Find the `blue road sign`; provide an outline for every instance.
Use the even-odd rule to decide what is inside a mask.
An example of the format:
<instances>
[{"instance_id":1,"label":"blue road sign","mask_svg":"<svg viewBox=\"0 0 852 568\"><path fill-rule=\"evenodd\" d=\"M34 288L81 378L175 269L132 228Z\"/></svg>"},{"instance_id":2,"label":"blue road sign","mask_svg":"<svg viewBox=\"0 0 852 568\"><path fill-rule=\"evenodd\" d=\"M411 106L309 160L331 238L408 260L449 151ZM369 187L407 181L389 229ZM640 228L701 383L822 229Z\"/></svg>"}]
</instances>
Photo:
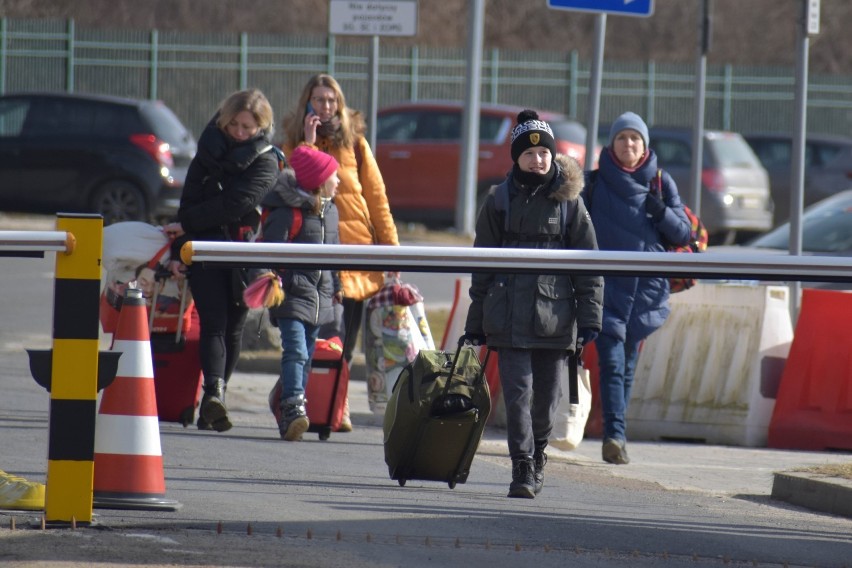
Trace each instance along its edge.
<instances>
[{"instance_id":1,"label":"blue road sign","mask_svg":"<svg viewBox=\"0 0 852 568\"><path fill-rule=\"evenodd\" d=\"M653 13L653 0L548 0L548 5L550 8L567 10L582 11L600 13L608 13L622 15L647 17Z\"/></svg>"}]
</instances>

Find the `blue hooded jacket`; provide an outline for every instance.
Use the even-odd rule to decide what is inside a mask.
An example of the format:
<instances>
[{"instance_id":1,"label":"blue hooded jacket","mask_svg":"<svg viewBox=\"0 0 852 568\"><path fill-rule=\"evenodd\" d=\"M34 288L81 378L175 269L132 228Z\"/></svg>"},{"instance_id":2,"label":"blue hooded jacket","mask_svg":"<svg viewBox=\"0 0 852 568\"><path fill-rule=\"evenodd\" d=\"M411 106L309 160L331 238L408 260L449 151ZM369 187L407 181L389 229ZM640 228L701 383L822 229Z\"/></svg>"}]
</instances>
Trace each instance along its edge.
<instances>
[{"instance_id":1,"label":"blue hooded jacket","mask_svg":"<svg viewBox=\"0 0 852 568\"><path fill-rule=\"evenodd\" d=\"M666 250L666 243L678 245L686 244L690 236L690 223L685 213L674 181L666 172L662 171L662 196L667 208L659 222L653 222L646 212L645 203L652 181L658 170L656 154L649 148L647 160L634 171L625 170L615 159L607 147L600 153L599 168L590 183L584 190L583 195L595 228L599 250L662 252ZM602 333L623 340L641 341L664 323L670 312L668 301L670 291L668 278L662 277L605 276Z\"/></svg>"}]
</instances>

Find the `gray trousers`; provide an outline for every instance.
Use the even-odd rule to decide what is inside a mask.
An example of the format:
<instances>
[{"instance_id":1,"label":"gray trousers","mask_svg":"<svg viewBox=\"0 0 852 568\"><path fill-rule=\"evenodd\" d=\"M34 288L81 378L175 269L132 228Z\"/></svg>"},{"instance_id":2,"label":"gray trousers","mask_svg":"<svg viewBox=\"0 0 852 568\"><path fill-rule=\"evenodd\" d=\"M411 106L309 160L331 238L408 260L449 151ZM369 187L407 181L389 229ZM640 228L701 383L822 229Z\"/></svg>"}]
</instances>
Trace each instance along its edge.
<instances>
[{"instance_id":1,"label":"gray trousers","mask_svg":"<svg viewBox=\"0 0 852 568\"><path fill-rule=\"evenodd\" d=\"M561 378L565 368L566 349L521 349L499 348L499 357L498 364L502 391L506 408L508 448L512 458L532 457L536 441L546 442L553 428L555 414L561 395Z\"/></svg>"}]
</instances>

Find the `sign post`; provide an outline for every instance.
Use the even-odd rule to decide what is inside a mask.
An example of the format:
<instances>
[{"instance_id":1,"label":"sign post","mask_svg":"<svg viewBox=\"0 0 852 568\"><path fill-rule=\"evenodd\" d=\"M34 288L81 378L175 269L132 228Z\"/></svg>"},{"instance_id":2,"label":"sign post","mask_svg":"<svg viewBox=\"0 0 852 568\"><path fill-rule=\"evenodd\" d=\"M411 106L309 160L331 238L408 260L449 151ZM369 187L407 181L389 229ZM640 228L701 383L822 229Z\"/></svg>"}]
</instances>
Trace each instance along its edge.
<instances>
[{"instance_id":1,"label":"sign post","mask_svg":"<svg viewBox=\"0 0 852 568\"><path fill-rule=\"evenodd\" d=\"M548 4L549 8L598 13L645 17L652 15L653 11L653 0L548 0Z\"/></svg>"},{"instance_id":2,"label":"sign post","mask_svg":"<svg viewBox=\"0 0 852 568\"><path fill-rule=\"evenodd\" d=\"M371 149L375 151L376 140L375 136L378 104L378 84L379 36L414 36L417 32L417 0L372 0L368 1L346 0L329 0L329 33L340 35L363 35L372 36L372 43L369 78L370 87L369 118L369 134L368 139Z\"/></svg>"},{"instance_id":3,"label":"sign post","mask_svg":"<svg viewBox=\"0 0 852 568\"><path fill-rule=\"evenodd\" d=\"M586 154L584 168L590 171L593 166L598 127L605 35L607 14L647 17L653 14L653 0L548 0L548 8L596 13L595 28L595 50L590 79L587 125Z\"/></svg>"},{"instance_id":4,"label":"sign post","mask_svg":"<svg viewBox=\"0 0 852 568\"><path fill-rule=\"evenodd\" d=\"M330 0L329 30L330 34L349 35L394 36L415 36L417 29L417 0L376 1Z\"/></svg>"}]
</instances>

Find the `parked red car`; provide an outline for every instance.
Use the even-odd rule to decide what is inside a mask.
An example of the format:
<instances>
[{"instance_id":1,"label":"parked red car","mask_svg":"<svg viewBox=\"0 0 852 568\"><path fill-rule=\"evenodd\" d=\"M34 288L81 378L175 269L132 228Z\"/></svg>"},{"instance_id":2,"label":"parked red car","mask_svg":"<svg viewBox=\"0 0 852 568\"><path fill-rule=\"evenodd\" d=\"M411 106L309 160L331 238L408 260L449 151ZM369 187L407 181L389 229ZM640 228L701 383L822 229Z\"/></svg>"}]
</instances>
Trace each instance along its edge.
<instances>
[{"instance_id":1,"label":"parked red car","mask_svg":"<svg viewBox=\"0 0 852 568\"><path fill-rule=\"evenodd\" d=\"M392 213L397 221L418 222L436 226L453 224L457 201L457 188L462 150L463 104L455 101L417 101L388 106L378 111L375 154L386 185ZM475 191L479 204L489 187L503 180L512 165L510 154L510 134L522 107L503 105L481 104L479 158ZM537 111L553 128L558 152L577 158L582 165L585 155L586 130L583 125L557 112Z\"/></svg>"}]
</instances>

